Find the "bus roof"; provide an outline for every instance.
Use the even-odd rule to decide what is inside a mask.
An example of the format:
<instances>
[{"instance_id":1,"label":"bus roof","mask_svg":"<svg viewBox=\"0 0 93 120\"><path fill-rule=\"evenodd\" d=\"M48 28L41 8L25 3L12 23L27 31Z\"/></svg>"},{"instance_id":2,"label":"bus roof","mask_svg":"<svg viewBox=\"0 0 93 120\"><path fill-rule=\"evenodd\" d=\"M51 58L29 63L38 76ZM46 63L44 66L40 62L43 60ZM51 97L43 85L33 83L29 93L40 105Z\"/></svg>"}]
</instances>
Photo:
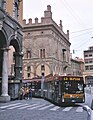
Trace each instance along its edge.
<instances>
[{"instance_id":1,"label":"bus roof","mask_svg":"<svg viewBox=\"0 0 93 120\"><path fill-rule=\"evenodd\" d=\"M69 78L71 80L83 80L83 76L79 76L71 75L54 75L53 77L52 73L50 76L49 74L46 78L45 76L45 81L49 81L58 80L65 80L62 78Z\"/></svg>"}]
</instances>

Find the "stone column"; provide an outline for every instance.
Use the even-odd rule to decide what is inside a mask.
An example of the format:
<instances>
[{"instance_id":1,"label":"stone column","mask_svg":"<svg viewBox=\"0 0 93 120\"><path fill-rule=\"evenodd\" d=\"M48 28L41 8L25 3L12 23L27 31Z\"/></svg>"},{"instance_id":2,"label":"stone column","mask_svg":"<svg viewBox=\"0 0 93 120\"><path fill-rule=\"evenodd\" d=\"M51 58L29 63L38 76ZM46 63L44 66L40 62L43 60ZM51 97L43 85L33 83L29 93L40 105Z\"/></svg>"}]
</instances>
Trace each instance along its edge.
<instances>
[{"instance_id":1,"label":"stone column","mask_svg":"<svg viewBox=\"0 0 93 120\"><path fill-rule=\"evenodd\" d=\"M10 96L8 94L8 50L10 49L5 48L1 49L3 50L3 61L2 74L2 93L0 99L0 101L5 102L10 101Z\"/></svg>"},{"instance_id":2,"label":"stone column","mask_svg":"<svg viewBox=\"0 0 93 120\"><path fill-rule=\"evenodd\" d=\"M23 63L22 59L23 55L22 53L16 53L14 54L15 58L15 68L14 66L15 73L15 79L20 80L22 80L22 71L23 73L22 69Z\"/></svg>"}]
</instances>

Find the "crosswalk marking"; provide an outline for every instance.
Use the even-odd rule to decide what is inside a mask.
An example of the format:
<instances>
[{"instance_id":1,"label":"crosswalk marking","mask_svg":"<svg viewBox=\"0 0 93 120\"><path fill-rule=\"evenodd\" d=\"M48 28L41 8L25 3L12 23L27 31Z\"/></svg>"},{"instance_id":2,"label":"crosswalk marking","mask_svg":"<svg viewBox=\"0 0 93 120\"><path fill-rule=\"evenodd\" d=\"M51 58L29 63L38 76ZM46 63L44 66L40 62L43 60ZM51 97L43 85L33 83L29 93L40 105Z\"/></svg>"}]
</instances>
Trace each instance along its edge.
<instances>
[{"instance_id":1,"label":"crosswalk marking","mask_svg":"<svg viewBox=\"0 0 93 120\"><path fill-rule=\"evenodd\" d=\"M61 107L58 106L56 106L50 109L51 110L56 111L57 110Z\"/></svg>"},{"instance_id":2,"label":"crosswalk marking","mask_svg":"<svg viewBox=\"0 0 93 120\"><path fill-rule=\"evenodd\" d=\"M0 110L0 112L6 111L4 110Z\"/></svg>"},{"instance_id":3,"label":"crosswalk marking","mask_svg":"<svg viewBox=\"0 0 93 120\"><path fill-rule=\"evenodd\" d=\"M63 112L67 111L67 112L71 110L73 108L75 108L72 110L75 110L77 112L83 112L83 108L81 106L79 107L75 107L71 106L73 107L68 107L62 108L60 106L56 106L53 104L44 104L36 103L38 104L33 103L31 104L17 103L13 103L8 105L2 106L0 106L0 112L6 111L8 109L13 110L11 109L16 109L16 108L20 110L26 109L27 110L33 110L34 109L39 110L43 110L47 109L51 111L55 111L62 110Z\"/></svg>"},{"instance_id":4,"label":"crosswalk marking","mask_svg":"<svg viewBox=\"0 0 93 120\"><path fill-rule=\"evenodd\" d=\"M38 105L34 107L30 108L27 109L30 110L40 107L45 106L45 104L41 105Z\"/></svg>"},{"instance_id":5,"label":"crosswalk marking","mask_svg":"<svg viewBox=\"0 0 93 120\"><path fill-rule=\"evenodd\" d=\"M20 104L22 105L14 106L6 109L12 109L20 107L25 105L29 105L27 104Z\"/></svg>"},{"instance_id":6,"label":"crosswalk marking","mask_svg":"<svg viewBox=\"0 0 93 120\"><path fill-rule=\"evenodd\" d=\"M50 105L49 105L39 109L39 110L43 110L50 107L55 106L52 104Z\"/></svg>"},{"instance_id":7,"label":"crosswalk marking","mask_svg":"<svg viewBox=\"0 0 93 120\"><path fill-rule=\"evenodd\" d=\"M32 107L37 105L39 104L32 104L34 105L30 105L24 106L20 108L17 109L26 109L24 108Z\"/></svg>"},{"instance_id":8,"label":"crosswalk marking","mask_svg":"<svg viewBox=\"0 0 93 120\"><path fill-rule=\"evenodd\" d=\"M0 107L1 108L5 108L13 106L20 104L22 103L15 103L17 104L12 104L5 106Z\"/></svg>"},{"instance_id":9,"label":"crosswalk marking","mask_svg":"<svg viewBox=\"0 0 93 120\"><path fill-rule=\"evenodd\" d=\"M72 107L66 107L66 108L61 111L68 111L72 109Z\"/></svg>"},{"instance_id":10,"label":"crosswalk marking","mask_svg":"<svg viewBox=\"0 0 93 120\"><path fill-rule=\"evenodd\" d=\"M82 107L78 107L76 111L77 112L83 112L83 108Z\"/></svg>"}]
</instances>

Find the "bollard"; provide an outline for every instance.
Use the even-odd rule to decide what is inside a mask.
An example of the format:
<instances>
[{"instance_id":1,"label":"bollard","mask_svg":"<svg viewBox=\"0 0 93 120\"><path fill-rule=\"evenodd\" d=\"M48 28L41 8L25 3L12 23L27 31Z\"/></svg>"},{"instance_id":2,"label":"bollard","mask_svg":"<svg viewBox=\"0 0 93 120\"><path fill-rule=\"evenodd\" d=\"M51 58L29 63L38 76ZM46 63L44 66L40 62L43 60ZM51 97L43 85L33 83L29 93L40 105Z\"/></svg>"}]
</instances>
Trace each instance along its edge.
<instances>
[{"instance_id":1,"label":"bollard","mask_svg":"<svg viewBox=\"0 0 93 120\"><path fill-rule=\"evenodd\" d=\"M86 112L87 110L88 115L87 120L93 120L93 110L86 105L84 105L83 108Z\"/></svg>"}]
</instances>

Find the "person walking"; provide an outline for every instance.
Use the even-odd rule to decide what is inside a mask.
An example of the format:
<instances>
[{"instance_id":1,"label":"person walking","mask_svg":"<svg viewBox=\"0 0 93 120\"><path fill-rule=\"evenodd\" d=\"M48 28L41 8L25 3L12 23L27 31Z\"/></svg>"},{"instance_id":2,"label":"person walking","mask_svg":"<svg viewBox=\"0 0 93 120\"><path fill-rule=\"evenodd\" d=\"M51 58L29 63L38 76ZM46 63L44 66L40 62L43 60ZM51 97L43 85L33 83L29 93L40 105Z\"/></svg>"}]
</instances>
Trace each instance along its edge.
<instances>
[{"instance_id":1,"label":"person walking","mask_svg":"<svg viewBox=\"0 0 93 120\"><path fill-rule=\"evenodd\" d=\"M22 86L19 91L19 99L22 100L23 98L23 96L24 90Z\"/></svg>"},{"instance_id":2,"label":"person walking","mask_svg":"<svg viewBox=\"0 0 93 120\"><path fill-rule=\"evenodd\" d=\"M32 91L30 87L29 92L29 99L32 99Z\"/></svg>"},{"instance_id":3,"label":"person walking","mask_svg":"<svg viewBox=\"0 0 93 120\"><path fill-rule=\"evenodd\" d=\"M27 99L28 98L28 94L27 91L28 93L28 88L26 86L24 89L24 99Z\"/></svg>"}]
</instances>

